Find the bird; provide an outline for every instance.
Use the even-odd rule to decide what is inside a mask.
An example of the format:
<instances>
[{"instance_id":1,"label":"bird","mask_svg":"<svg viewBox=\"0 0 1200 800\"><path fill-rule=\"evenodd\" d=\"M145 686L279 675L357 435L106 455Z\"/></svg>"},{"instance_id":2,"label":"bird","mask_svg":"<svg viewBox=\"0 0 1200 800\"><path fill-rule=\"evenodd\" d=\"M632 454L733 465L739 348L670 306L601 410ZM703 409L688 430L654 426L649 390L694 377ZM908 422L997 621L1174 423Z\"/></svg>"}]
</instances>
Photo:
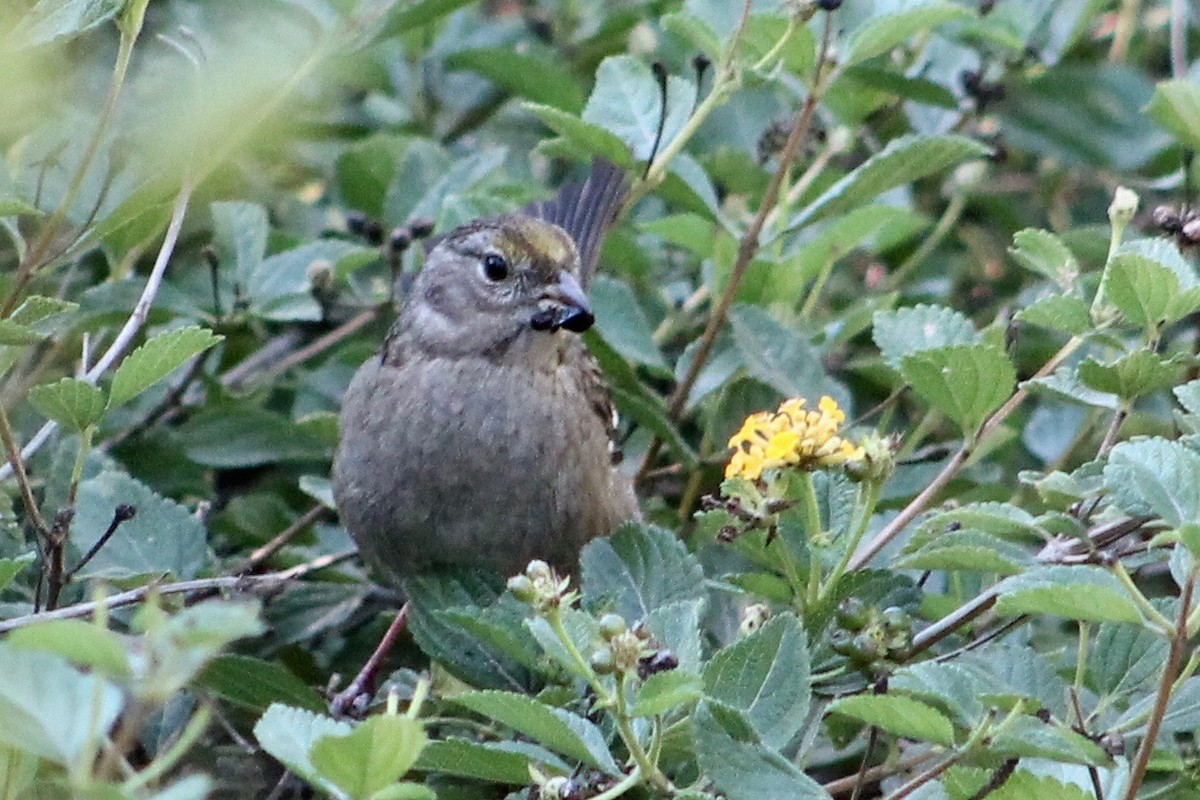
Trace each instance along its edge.
<instances>
[{"instance_id":1,"label":"bird","mask_svg":"<svg viewBox=\"0 0 1200 800\"><path fill-rule=\"evenodd\" d=\"M586 291L596 270L601 242L629 191L623 171L613 163L596 159L585 181L565 185L555 196L512 213L476 220L428 241L425 261L381 350L360 366L345 393L339 418L340 440L333 466L334 497L342 519L367 563L392 584L438 569L472 567L511 575L537 559L570 573L584 544L641 515L631 480L620 471L616 416L602 371L579 335L595 322Z\"/></svg>"}]
</instances>

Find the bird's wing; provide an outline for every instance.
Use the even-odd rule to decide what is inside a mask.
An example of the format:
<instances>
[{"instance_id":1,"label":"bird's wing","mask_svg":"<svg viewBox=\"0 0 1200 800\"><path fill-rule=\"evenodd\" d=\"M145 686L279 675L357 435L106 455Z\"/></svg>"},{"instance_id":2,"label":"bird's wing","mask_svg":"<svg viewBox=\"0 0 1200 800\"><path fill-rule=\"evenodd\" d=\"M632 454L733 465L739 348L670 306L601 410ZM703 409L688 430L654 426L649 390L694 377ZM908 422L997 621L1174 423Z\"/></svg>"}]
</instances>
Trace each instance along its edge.
<instances>
[{"instance_id":1,"label":"bird's wing","mask_svg":"<svg viewBox=\"0 0 1200 800\"><path fill-rule=\"evenodd\" d=\"M580 283L586 289L594 275L601 245L604 237L616 216L629 188L624 170L606 159L597 158L593 160L590 175L581 183L565 184L554 197L527 205L522 212L555 224L564 229L574 239L580 258Z\"/></svg>"},{"instance_id":2,"label":"bird's wing","mask_svg":"<svg viewBox=\"0 0 1200 800\"><path fill-rule=\"evenodd\" d=\"M579 377L583 392L593 413L600 419L608 435L610 460L615 465L620 463L623 457L619 427L619 417L615 406L612 401L608 383L599 364L593 356L581 347L579 357L573 360L580 370Z\"/></svg>"}]
</instances>

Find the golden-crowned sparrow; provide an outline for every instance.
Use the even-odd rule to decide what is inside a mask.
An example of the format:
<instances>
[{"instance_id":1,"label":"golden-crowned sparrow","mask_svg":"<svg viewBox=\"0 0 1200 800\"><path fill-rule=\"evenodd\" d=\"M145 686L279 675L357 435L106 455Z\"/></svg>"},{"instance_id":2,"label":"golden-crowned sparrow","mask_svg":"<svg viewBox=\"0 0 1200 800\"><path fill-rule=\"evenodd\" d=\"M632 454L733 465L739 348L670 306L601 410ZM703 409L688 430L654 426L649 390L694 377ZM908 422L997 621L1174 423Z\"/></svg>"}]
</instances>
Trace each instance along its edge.
<instances>
[{"instance_id":1,"label":"golden-crowned sparrow","mask_svg":"<svg viewBox=\"0 0 1200 800\"><path fill-rule=\"evenodd\" d=\"M475 565L512 574L535 557L569 570L584 543L639 515L631 483L614 465L614 416L600 369L577 334L594 322L585 291L596 266L600 243L626 193L623 174L615 165L597 161L586 181L517 213L468 223L433 242L406 304L380 352L360 367L345 396L340 419L341 441L334 464L334 494L344 522L368 562L394 581L439 566Z\"/></svg>"}]
</instances>

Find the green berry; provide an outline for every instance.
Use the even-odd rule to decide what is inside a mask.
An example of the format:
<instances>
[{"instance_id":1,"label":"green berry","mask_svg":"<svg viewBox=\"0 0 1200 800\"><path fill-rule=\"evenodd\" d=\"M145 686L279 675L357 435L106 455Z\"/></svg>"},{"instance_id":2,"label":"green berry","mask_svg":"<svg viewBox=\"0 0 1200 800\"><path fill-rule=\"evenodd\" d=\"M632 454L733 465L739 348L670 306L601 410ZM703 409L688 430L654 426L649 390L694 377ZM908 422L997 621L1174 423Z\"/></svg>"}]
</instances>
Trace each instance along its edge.
<instances>
[{"instance_id":1,"label":"green berry","mask_svg":"<svg viewBox=\"0 0 1200 800\"><path fill-rule=\"evenodd\" d=\"M624 633L627 629L626 622L620 615L613 613L606 613L599 619L599 629L600 633L606 640L610 640Z\"/></svg>"},{"instance_id":2,"label":"green berry","mask_svg":"<svg viewBox=\"0 0 1200 800\"><path fill-rule=\"evenodd\" d=\"M858 631L865 627L869 619L869 609L862 601L856 598L847 598L838 607L836 613L837 620L840 626L849 631Z\"/></svg>"},{"instance_id":3,"label":"green berry","mask_svg":"<svg viewBox=\"0 0 1200 800\"><path fill-rule=\"evenodd\" d=\"M598 674L603 675L610 674L615 671L616 667L612 651L606 647L595 652L590 659L590 667Z\"/></svg>"},{"instance_id":4,"label":"green berry","mask_svg":"<svg viewBox=\"0 0 1200 800\"><path fill-rule=\"evenodd\" d=\"M536 596L535 588L531 579L524 575L517 575L510 578L507 582L507 588L517 600L524 602L532 602Z\"/></svg>"}]
</instances>

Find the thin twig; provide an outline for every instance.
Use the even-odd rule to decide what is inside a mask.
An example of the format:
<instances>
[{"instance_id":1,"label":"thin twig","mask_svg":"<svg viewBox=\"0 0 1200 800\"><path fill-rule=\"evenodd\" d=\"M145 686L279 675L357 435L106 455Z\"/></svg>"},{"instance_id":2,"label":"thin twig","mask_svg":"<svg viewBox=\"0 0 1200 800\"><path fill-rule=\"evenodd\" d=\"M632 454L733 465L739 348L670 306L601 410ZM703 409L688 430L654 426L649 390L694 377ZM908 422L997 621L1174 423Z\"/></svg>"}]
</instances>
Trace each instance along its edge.
<instances>
[{"instance_id":1,"label":"thin twig","mask_svg":"<svg viewBox=\"0 0 1200 800\"><path fill-rule=\"evenodd\" d=\"M1187 44L1186 40L1188 8L1184 0L1172 0L1171 5L1170 30L1170 59L1173 79L1185 79L1188 73L1187 56Z\"/></svg>"},{"instance_id":2,"label":"thin twig","mask_svg":"<svg viewBox=\"0 0 1200 800\"><path fill-rule=\"evenodd\" d=\"M244 575L253 573L294 538L322 516L328 510L322 505L316 505L268 542L254 550L247 559L234 570L235 575Z\"/></svg>"},{"instance_id":3,"label":"thin twig","mask_svg":"<svg viewBox=\"0 0 1200 800\"><path fill-rule=\"evenodd\" d=\"M10 473L16 476L19 491L31 525L42 540L48 538L48 529L41 515L27 474L25 470L21 452L17 445L7 414L0 404L0 440L3 444Z\"/></svg>"},{"instance_id":4,"label":"thin twig","mask_svg":"<svg viewBox=\"0 0 1200 800\"><path fill-rule=\"evenodd\" d=\"M361 695L369 691L385 658L393 648L397 639L406 627L410 604L405 603L400 609L366 663L344 691L337 693L329 704L330 713L335 717L343 715L347 710L355 705Z\"/></svg>"},{"instance_id":5,"label":"thin twig","mask_svg":"<svg viewBox=\"0 0 1200 800\"><path fill-rule=\"evenodd\" d=\"M861 773L861 782L870 783L906 771L928 761L936 754L932 751L927 751L918 755L891 763L882 764L870 768ZM860 774L856 774L837 779L823 784L822 788L831 795L839 795L852 791L860 779Z\"/></svg>"},{"instance_id":6,"label":"thin twig","mask_svg":"<svg viewBox=\"0 0 1200 800\"><path fill-rule=\"evenodd\" d=\"M309 360L331 348L377 318L380 312L378 306L363 310L355 316L301 348L287 354L261 372L250 375L244 374L239 376L237 381L230 381L225 385L239 388L245 386L251 377L260 379L273 377Z\"/></svg>"},{"instance_id":7,"label":"thin twig","mask_svg":"<svg viewBox=\"0 0 1200 800\"><path fill-rule=\"evenodd\" d=\"M1190 611L1193 592L1195 588L1197 575L1194 570L1188 577L1182 590L1175 629L1171 638L1167 662L1164 666L1154 704L1145 733L1139 746L1131 771L1125 800L1135 800L1146 773L1179 669L1183 654L1187 646L1187 622Z\"/></svg>"},{"instance_id":8,"label":"thin twig","mask_svg":"<svg viewBox=\"0 0 1200 800\"><path fill-rule=\"evenodd\" d=\"M955 753L948 756L929 769L913 778L892 793L888 795L886 800L900 800L910 795L929 782L935 779L960 760L961 754Z\"/></svg>"}]
</instances>

